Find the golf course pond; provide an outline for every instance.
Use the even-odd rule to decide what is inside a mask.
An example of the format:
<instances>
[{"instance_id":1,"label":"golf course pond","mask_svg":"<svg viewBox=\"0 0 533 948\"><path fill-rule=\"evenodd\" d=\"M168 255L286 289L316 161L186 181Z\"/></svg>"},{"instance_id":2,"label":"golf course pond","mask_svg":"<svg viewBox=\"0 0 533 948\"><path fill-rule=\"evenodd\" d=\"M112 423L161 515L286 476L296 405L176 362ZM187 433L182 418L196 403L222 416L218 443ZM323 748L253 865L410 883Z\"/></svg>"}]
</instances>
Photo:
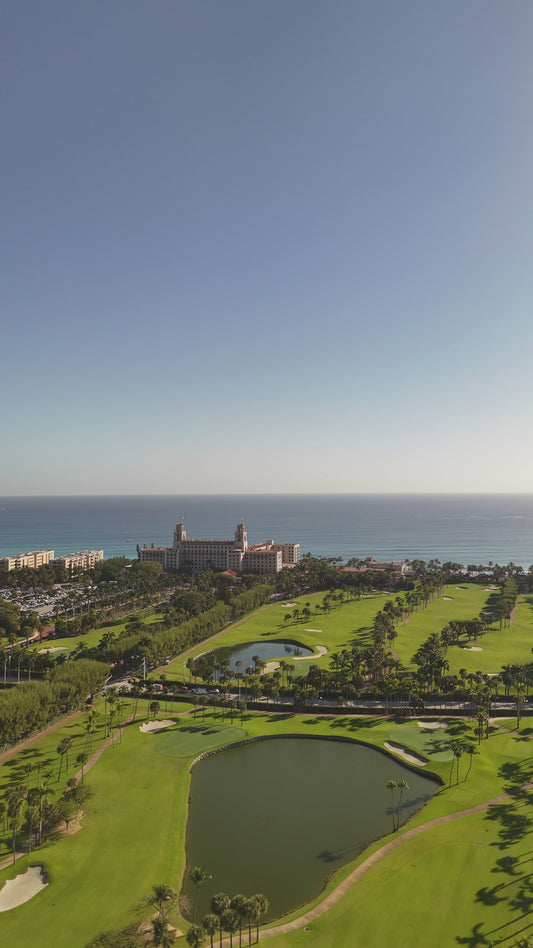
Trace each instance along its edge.
<instances>
[{"instance_id":1,"label":"golf course pond","mask_svg":"<svg viewBox=\"0 0 533 948\"><path fill-rule=\"evenodd\" d=\"M400 823L404 823L420 810L439 788L439 781L413 770L372 747L348 741L293 736L264 739L232 747L197 762L192 771L186 845L188 866L203 866L211 879L200 887L198 917L207 914L213 893L223 891L230 895L263 893L271 904L266 918L280 917L317 897L333 872L358 856L371 842L392 832L392 796L386 782L405 780L409 786L401 801ZM190 884L184 888L194 902ZM393 799L396 812L399 794Z\"/></svg>"},{"instance_id":2,"label":"golf course pond","mask_svg":"<svg viewBox=\"0 0 533 948\"><path fill-rule=\"evenodd\" d=\"M295 641L283 640L273 640L264 642L242 643L238 645L220 648L213 651L219 661L230 660L230 667L233 672L240 670L245 675L249 667L254 667L254 658L256 657L262 662L268 662L272 660L284 660L290 663L296 657L308 657L313 655L313 650Z\"/></svg>"}]
</instances>

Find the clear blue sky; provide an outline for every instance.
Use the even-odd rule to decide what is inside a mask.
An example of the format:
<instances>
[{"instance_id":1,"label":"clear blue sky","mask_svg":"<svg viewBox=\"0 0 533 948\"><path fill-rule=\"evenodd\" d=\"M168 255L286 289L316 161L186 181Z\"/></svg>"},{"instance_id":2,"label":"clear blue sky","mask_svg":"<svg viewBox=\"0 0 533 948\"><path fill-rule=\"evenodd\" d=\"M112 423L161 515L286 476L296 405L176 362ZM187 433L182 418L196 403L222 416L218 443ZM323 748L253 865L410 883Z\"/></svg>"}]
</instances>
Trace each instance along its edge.
<instances>
[{"instance_id":1,"label":"clear blue sky","mask_svg":"<svg viewBox=\"0 0 533 948\"><path fill-rule=\"evenodd\" d=\"M0 490L1 494L372 491L531 491L533 454L530 424L533 336L533 4L514 0L378 0L240 0L92 0L86 4L65 0L6 1L0 5L2 172L1 382L3 402Z\"/></svg>"}]
</instances>

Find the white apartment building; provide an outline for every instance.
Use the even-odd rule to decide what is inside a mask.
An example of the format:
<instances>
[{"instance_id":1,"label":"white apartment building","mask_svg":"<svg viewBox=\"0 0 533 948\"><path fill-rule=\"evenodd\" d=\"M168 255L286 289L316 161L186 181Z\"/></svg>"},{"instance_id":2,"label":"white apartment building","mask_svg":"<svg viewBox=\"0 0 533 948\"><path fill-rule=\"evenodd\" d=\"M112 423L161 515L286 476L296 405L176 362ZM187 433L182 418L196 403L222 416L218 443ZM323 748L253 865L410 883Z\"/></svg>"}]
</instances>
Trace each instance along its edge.
<instances>
[{"instance_id":1,"label":"white apartment building","mask_svg":"<svg viewBox=\"0 0 533 948\"><path fill-rule=\"evenodd\" d=\"M25 568L35 569L50 564L54 557L54 550L40 550L0 558L0 566L8 571Z\"/></svg>"},{"instance_id":2,"label":"white apartment building","mask_svg":"<svg viewBox=\"0 0 533 948\"><path fill-rule=\"evenodd\" d=\"M60 566L70 571L79 569L84 570L91 569L98 562L103 561L104 557L103 550L85 550L57 557L50 562L55 566Z\"/></svg>"}]
</instances>

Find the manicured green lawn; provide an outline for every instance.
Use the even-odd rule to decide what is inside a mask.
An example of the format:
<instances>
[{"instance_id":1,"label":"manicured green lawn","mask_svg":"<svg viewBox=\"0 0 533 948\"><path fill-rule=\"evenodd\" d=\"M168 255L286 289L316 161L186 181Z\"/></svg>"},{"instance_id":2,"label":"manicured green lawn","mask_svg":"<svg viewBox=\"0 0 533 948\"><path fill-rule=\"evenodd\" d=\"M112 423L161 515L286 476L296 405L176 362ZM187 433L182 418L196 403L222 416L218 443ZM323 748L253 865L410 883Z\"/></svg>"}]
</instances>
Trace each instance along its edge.
<instances>
[{"instance_id":1,"label":"manicured green lawn","mask_svg":"<svg viewBox=\"0 0 533 948\"><path fill-rule=\"evenodd\" d=\"M281 603L272 604L235 623L209 641L201 644L178 658L164 669L168 679L183 680L183 663L186 657L193 657L213 648L251 642L276 639L291 640L315 649L320 645L325 645L330 653L349 647L357 641L370 643L371 628L376 613L389 597L385 595L366 598L359 601L350 600L327 614L316 609L316 605L323 602L324 594L314 594L298 600L298 608L302 608L305 602L309 602L313 613L308 621L286 621L286 615L294 611L293 607L288 609ZM306 674L310 663L326 663L324 667L329 667L329 654L322 657L316 655L306 660L298 660L295 664L295 672ZM281 645L280 659L287 658Z\"/></svg>"},{"instance_id":2,"label":"manicured green lawn","mask_svg":"<svg viewBox=\"0 0 533 948\"><path fill-rule=\"evenodd\" d=\"M392 646L405 666L411 666L414 654L431 633L440 631L452 621L475 619L486 607L492 593L474 584L464 584L459 587L454 585L445 587L442 594L429 604L426 609L421 609L411 615L405 624L397 626L397 637ZM450 662L454 649L449 649L447 657Z\"/></svg>"},{"instance_id":3,"label":"manicured green lawn","mask_svg":"<svg viewBox=\"0 0 533 948\"><path fill-rule=\"evenodd\" d=\"M125 620L115 624L104 626L96 630L73 636L69 636L46 639L39 643L35 643L38 650L49 648L63 647L71 651L81 643L84 647L91 648L95 647L101 640L103 635L108 632L112 632L118 635L122 634L125 630L127 624ZM153 625L161 622L161 613L151 609L149 612L139 614L138 618L147 626Z\"/></svg>"},{"instance_id":4,"label":"manicured green lawn","mask_svg":"<svg viewBox=\"0 0 533 948\"><path fill-rule=\"evenodd\" d=\"M329 668L331 654L356 645L364 647L371 643L372 626L376 614L391 597L386 594L359 600L349 600L326 614L315 607L323 601L323 594L317 594L298 600L300 610L308 600L313 611L308 621L286 621L286 615L295 611L278 603L269 606L231 626L213 638L181 656L164 670L169 680L183 680L183 663L186 657L195 656L211 648L248 642L277 639L291 639L313 648L324 644L328 649L328 654L294 662L294 675L306 674L311 663ZM392 647L404 665L413 668L412 659L416 651L432 632L440 632L450 621L474 619L486 609L494 592L475 585L466 583L460 586L449 586L426 608L413 613L406 622L396 626L397 636ZM482 652L456 647L449 649L447 655L451 672L456 673L463 667L469 671L498 671L505 662L530 662L533 642L533 609L531 604L522 606L520 615L529 618L531 637L523 628L513 627L501 631L495 627L486 634L480 644ZM286 657L280 648L280 659Z\"/></svg>"},{"instance_id":5,"label":"manicured green lawn","mask_svg":"<svg viewBox=\"0 0 533 948\"><path fill-rule=\"evenodd\" d=\"M533 776L528 727L524 727L519 737L499 731L483 742L466 781L467 760L461 761L460 782L448 789L449 763L442 759L442 742L462 729L470 730L469 724L451 719L448 732L422 730L414 720L393 722L384 718L325 717L285 714L247 714L242 727L196 711L193 718L184 716L171 731L144 735L139 729L140 720L126 729L123 742L108 750L85 779L95 792L78 834L49 843L32 855L31 864L43 864L52 883L30 902L0 916L0 942L18 948L34 945L44 948L81 948L100 931L125 925L133 906L161 880L179 886L185 865L184 844L189 760L222 738L231 741L247 735L305 733L343 735L382 747L389 739L427 754L430 768L441 775L445 785L409 825L417 826L429 819L475 805ZM475 895L505 880L520 890L519 879L508 879L498 867L501 855L525 860L529 846L521 838L530 821L522 799L504 806L499 817L472 816L425 834L401 847L372 869L332 910L311 925L312 945L378 946L395 937L393 944L445 946L455 943L442 920L453 918L453 935L468 936L476 923L507 925L513 916L512 899L506 898L492 906L490 893L482 902ZM460 912L442 907L436 915L427 912L427 906L441 891L455 897L463 891ZM307 931L274 938L272 945L299 945ZM60 731L42 745L43 756L52 756ZM382 912L384 892L394 911ZM24 856L15 871L22 872L31 861ZM423 935L417 942L417 930L424 915ZM83 734L76 722L71 732ZM3 880L14 872L3 871Z\"/></svg>"},{"instance_id":6,"label":"manicured green lawn","mask_svg":"<svg viewBox=\"0 0 533 948\"><path fill-rule=\"evenodd\" d=\"M451 757L449 742L455 737L473 734L473 722L447 718L447 731L419 727L416 720L297 714L251 714L224 721L200 710L181 718L171 730L157 734L140 733L139 724L146 719L148 701L139 702L139 721L127 727L122 743L108 749L85 778L94 791L79 833L53 841L0 874L0 883L32 864L43 864L52 884L30 902L0 915L0 943L15 948L81 948L100 931L121 927L129 921L137 903L156 883L165 882L179 888L185 868L185 833L190 761L203 751L250 735L299 733L350 737L381 748L390 740L427 758L427 768L442 777L443 787L411 822L409 828L481 803L533 778L532 731L525 717L519 734L492 729L490 739L482 742L467 778L469 756L460 759L459 782L449 785ZM379 948L387 943L410 948L448 948L452 945L513 945L518 932L529 927L532 819L530 813L533 795L524 795L483 812L431 829L399 847L378 863L325 914L303 929L270 939L271 948L299 948L305 944L320 947ZM272 638L289 638L311 646L326 645L330 654L309 661L329 664L331 653L369 640L373 618L388 596L344 604L327 615L314 612L306 623L286 622L282 605L268 606L222 633L209 647ZM463 589L449 588L434 602L399 626L394 647L406 665L426 637L453 619L476 617L491 594L474 585ZM76 769L72 761L86 743L82 718L64 727L2 766L0 784L25 777L28 764L54 768L53 789L60 789ZM491 631L481 641L482 653L449 648L448 659L463 668L471 655L475 671L481 658L502 664L518 661L518 655L530 655L533 632L532 596L521 600L513 628ZM55 784L59 758L55 750L65 734L75 738L69 771ZM325 891L330 890L381 843L376 843L359 860L338 872ZM174 718L189 705L163 706L159 717ZM169 677L182 675L183 656L165 670ZM174 922L185 931L188 926L176 912ZM323 601L323 595L305 598L312 604ZM194 652L206 651L205 643Z\"/></svg>"}]
</instances>

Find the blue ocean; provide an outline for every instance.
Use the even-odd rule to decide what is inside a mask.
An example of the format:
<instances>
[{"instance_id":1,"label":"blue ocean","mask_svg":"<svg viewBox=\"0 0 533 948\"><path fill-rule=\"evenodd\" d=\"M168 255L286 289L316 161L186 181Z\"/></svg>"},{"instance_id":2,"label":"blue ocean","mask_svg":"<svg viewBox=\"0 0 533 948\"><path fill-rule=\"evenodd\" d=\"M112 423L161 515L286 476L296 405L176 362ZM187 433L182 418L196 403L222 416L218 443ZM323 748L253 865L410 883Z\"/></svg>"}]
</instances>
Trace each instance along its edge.
<instances>
[{"instance_id":1,"label":"blue ocean","mask_svg":"<svg viewBox=\"0 0 533 948\"><path fill-rule=\"evenodd\" d=\"M316 556L365 557L370 554L379 559L428 559L452 560L464 565L513 562L527 569L533 562L533 494L470 495L370 495L366 494L268 495L233 495L8 497L0 498L0 556L40 549L53 549L57 555L87 549L103 549L106 558L119 555L135 558L137 544L171 546L174 526L182 516L188 537L222 539L233 536L237 521L245 521L249 543L272 539L282 542L300 542L302 553L309 552Z\"/></svg>"}]
</instances>

